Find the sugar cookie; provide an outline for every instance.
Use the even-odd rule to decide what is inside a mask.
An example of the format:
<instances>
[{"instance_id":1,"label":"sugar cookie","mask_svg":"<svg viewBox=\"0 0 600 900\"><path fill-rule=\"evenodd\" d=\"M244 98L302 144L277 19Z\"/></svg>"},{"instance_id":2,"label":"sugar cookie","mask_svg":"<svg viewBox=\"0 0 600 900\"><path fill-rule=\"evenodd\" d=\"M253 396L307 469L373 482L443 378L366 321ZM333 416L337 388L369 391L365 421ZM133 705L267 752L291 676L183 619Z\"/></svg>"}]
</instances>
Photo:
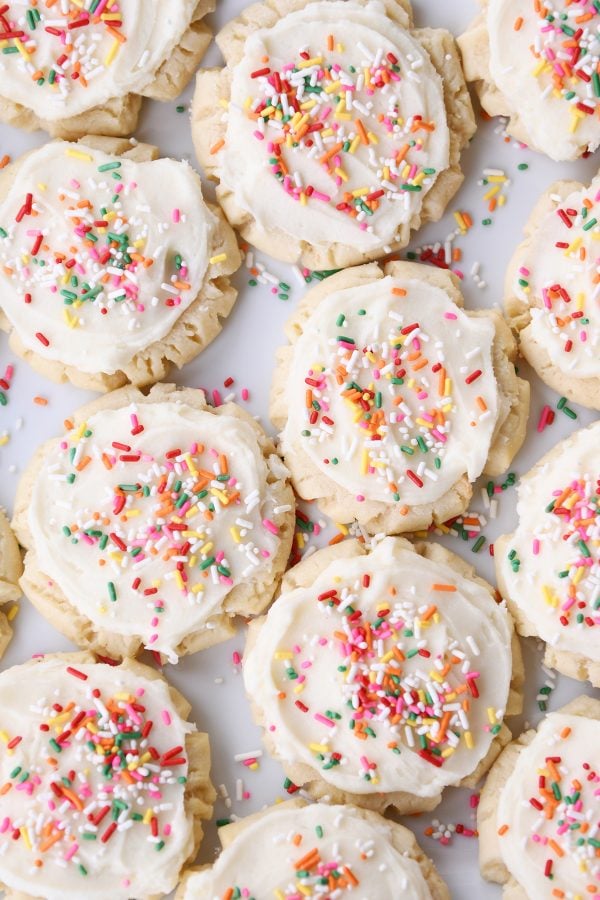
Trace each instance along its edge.
<instances>
[{"instance_id":1,"label":"sugar cookie","mask_svg":"<svg viewBox=\"0 0 600 900\"><path fill-rule=\"evenodd\" d=\"M600 894L600 868L598 864L598 822L600 818L600 779L597 749L600 743L600 701L581 695L558 711L548 714L536 730L527 731L505 749L491 770L481 795L478 811L478 829L480 837L480 865L485 879L504 884L503 897L507 900L525 900L529 898L592 897Z\"/></svg>"},{"instance_id":2,"label":"sugar cookie","mask_svg":"<svg viewBox=\"0 0 600 900\"><path fill-rule=\"evenodd\" d=\"M281 594L266 616L252 623L244 658L244 681L257 721L263 726L266 748L282 763L289 779L316 799L353 803L382 812L390 806L405 814L436 808L447 785L474 785L511 737L503 717L520 711L524 667L507 608L497 604L492 588L458 557L436 544L412 544L401 538L386 537L369 554L358 541L348 541L318 552L285 574Z\"/></svg>"},{"instance_id":3,"label":"sugar cookie","mask_svg":"<svg viewBox=\"0 0 600 900\"><path fill-rule=\"evenodd\" d=\"M194 859L202 838L202 822L211 816L215 793L210 780L210 753L208 737L189 722L190 704L153 669L129 660L116 667L95 662L89 653L66 653L39 657L0 673L0 699L5 740L0 743L1 790L0 795L0 883L7 890L6 898L58 900L151 898L168 893L176 886L182 868Z\"/></svg>"},{"instance_id":4,"label":"sugar cookie","mask_svg":"<svg viewBox=\"0 0 600 900\"><path fill-rule=\"evenodd\" d=\"M189 871L176 894L176 900L221 900L226 897L324 897L368 896L379 900L395 900L400 896L405 900L449 900L450 894L430 859L425 856L409 829L369 811L346 806L331 806L321 803L306 806L302 801L294 800L271 807L220 829L219 834L224 850L212 867Z\"/></svg>"},{"instance_id":5,"label":"sugar cookie","mask_svg":"<svg viewBox=\"0 0 600 900\"><path fill-rule=\"evenodd\" d=\"M0 7L0 43L5 45L0 64L0 121L28 130L42 128L55 137L75 140L85 134L128 135L136 129L143 96L159 100L174 100L192 77L211 40L211 33L202 19L215 8L215 0L169 0L168 5L159 0L86 0L85 6L78 0L40 0L35 5L23 0L11 0Z\"/></svg>"},{"instance_id":6,"label":"sugar cookie","mask_svg":"<svg viewBox=\"0 0 600 900\"><path fill-rule=\"evenodd\" d=\"M573 401L600 410L600 287L597 270L600 261L598 247L600 206L600 177L596 176L589 187L570 181L557 181L544 193L534 208L525 228L525 240L518 247L508 268L505 287L505 310L510 324L518 335L520 351L545 383Z\"/></svg>"},{"instance_id":7,"label":"sugar cookie","mask_svg":"<svg viewBox=\"0 0 600 900\"><path fill-rule=\"evenodd\" d=\"M577 431L544 456L521 480L518 487L517 511L519 522L514 533L499 537L495 543L496 574L500 590L506 598L520 633L539 637L546 642L545 663L571 677L588 681L600 688L600 643L598 639L600 624L600 475L597 449L600 445L600 421Z\"/></svg>"},{"instance_id":8,"label":"sugar cookie","mask_svg":"<svg viewBox=\"0 0 600 900\"><path fill-rule=\"evenodd\" d=\"M339 268L377 258L408 243L411 233L425 222L439 219L463 180L459 155L476 130L474 116L452 34L440 29L414 29L409 0L361 0L314 2L307 0L267 0L249 7L222 30L216 38L227 67L199 72L192 111L192 131L198 157L209 177L219 182L216 194L230 222L254 245L277 258L319 269Z\"/></svg>"},{"instance_id":9,"label":"sugar cookie","mask_svg":"<svg viewBox=\"0 0 600 900\"><path fill-rule=\"evenodd\" d=\"M93 390L110 390L129 382L141 386L163 379L173 363L179 368L192 359L217 336L237 297L228 277L241 263L234 233L218 208L204 203L200 179L187 163L157 158L157 148L124 140L88 136L81 143L54 142L30 153L0 174L0 286L3 292L0 325L11 332L11 347L45 376Z\"/></svg>"},{"instance_id":10,"label":"sugar cookie","mask_svg":"<svg viewBox=\"0 0 600 900\"><path fill-rule=\"evenodd\" d=\"M393 262L381 268L374 263L340 272L308 291L285 329L291 345L278 351L271 398L271 419L281 434L281 448L299 496L316 501L325 513L340 523L356 519L370 533L396 533L425 529L433 522L443 522L465 511L472 493L471 483L484 471L493 476L504 472L523 442L529 408L529 385L515 374L516 345L504 320L496 311L464 311L457 281L451 274L413 263Z\"/></svg>"},{"instance_id":11,"label":"sugar cookie","mask_svg":"<svg viewBox=\"0 0 600 900\"><path fill-rule=\"evenodd\" d=\"M598 118L600 91L598 68L600 60L600 43L598 39L600 13L594 0L554 0L550 3L533 0L480 0L483 10L458 41L467 80L474 82L482 107L491 116L505 116L509 119L507 130L514 137L555 160L574 160L589 150L594 151L600 143L600 124Z\"/></svg>"},{"instance_id":12,"label":"sugar cookie","mask_svg":"<svg viewBox=\"0 0 600 900\"><path fill-rule=\"evenodd\" d=\"M19 484L14 521L17 536L27 551L21 585L26 595L55 626L77 644L114 656L133 655L143 646L167 655L170 661L233 636L233 616L258 614L269 603L287 562L293 533L294 501L285 470L270 441L252 417L234 404L208 408L202 391L159 384L146 396L130 387L112 393L75 413L64 439L52 439L39 449Z\"/></svg>"}]
</instances>

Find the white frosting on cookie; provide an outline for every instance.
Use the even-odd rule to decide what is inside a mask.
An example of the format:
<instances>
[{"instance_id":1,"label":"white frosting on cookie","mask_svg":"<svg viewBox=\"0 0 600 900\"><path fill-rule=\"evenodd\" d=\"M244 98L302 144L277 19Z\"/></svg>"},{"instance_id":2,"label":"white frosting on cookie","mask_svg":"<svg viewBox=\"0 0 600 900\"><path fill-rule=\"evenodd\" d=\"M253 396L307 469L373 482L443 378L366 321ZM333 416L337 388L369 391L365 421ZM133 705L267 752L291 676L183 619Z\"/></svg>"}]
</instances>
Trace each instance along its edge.
<instances>
[{"instance_id":1,"label":"white frosting on cookie","mask_svg":"<svg viewBox=\"0 0 600 900\"><path fill-rule=\"evenodd\" d=\"M533 147L556 160L576 159L587 148L594 151L600 143L600 128L597 112L600 95L600 84L595 73L600 59L599 14L593 0L554 0L540 4L545 16L536 11L537 0L489 0L487 11L487 28L489 39L491 80L507 99L509 106L515 112Z\"/></svg>"},{"instance_id":2,"label":"white frosting on cookie","mask_svg":"<svg viewBox=\"0 0 600 900\"><path fill-rule=\"evenodd\" d=\"M556 649L580 654L591 660L600 661L600 643L598 639L600 624L600 475L597 449L600 445L600 421L588 428L580 430L557 446L550 459L544 459L522 478L518 488L517 510L519 523L506 548L506 553L497 560L509 597L528 622L531 630Z\"/></svg>"},{"instance_id":3,"label":"white frosting on cookie","mask_svg":"<svg viewBox=\"0 0 600 900\"><path fill-rule=\"evenodd\" d=\"M351 2L316 2L283 17L273 27L252 33L246 41L243 59L234 67L225 143L220 162L221 184L233 193L237 204L252 215L262 228L272 229L308 244L327 246L336 241L369 253L394 241L400 227L417 219L426 193L449 163L449 138L442 83L423 47L406 31L387 17L382 4L373 0L363 6Z\"/></svg>"},{"instance_id":4,"label":"white frosting on cookie","mask_svg":"<svg viewBox=\"0 0 600 900\"><path fill-rule=\"evenodd\" d=\"M222 900L230 889L238 888L240 897L264 898L271 897L325 896L319 886L333 879L326 896L343 897L352 896L392 900L400 896L405 900L430 900L431 892L417 862L395 849L391 842L391 829L382 818L380 824L360 818L349 807L315 804L298 809L270 809L257 820L248 822L211 868L191 875L185 883L181 900Z\"/></svg>"},{"instance_id":5,"label":"white frosting on cookie","mask_svg":"<svg viewBox=\"0 0 600 900\"><path fill-rule=\"evenodd\" d=\"M195 728L182 720L173 705L166 683L102 664L70 662L68 656L14 667L0 674L3 740L0 744L1 793L0 798L0 881L12 890L48 900L61 900L146 898L173 890L182 864L193 851L193 819L183 800L189 765L184 740Z\"/></svg>"},{"instance_id":6,"label":"white frosting on cookie","mask_svg":"<svg viewBox=\"0 0 600 900\"><path fill-rule=\"evenodd\" d=\"M141 91L149 85L158 69L180 42L192 19L198 0L171 0L166 4L160 0L88 0L81 2L62 0L50 5L44 0L33 8L29 2L11 0L8 10L0 16L0 45L10 51L0 54L0 96L29 108L41 119L54 122L106 104L110 99ZM9 38L3 43L2 36L8 34Z\"/></svg>"},{"instance_id":7,"label":"white frosting on cookie","mask_svg":"<svg viewBox=\"0 0 600 900\"><path fill-rule=\"evenodd\" d=\"M504 414L492 363L493 323L488 319L467 317L439 287L418 279L397 279L388 277L335 292L322 301L302 327L302 335L296 340L287 391L289 416L281 438L284 454L299 446L323 473L359 499L412 506L438 501L465 473L473 482L484 468L499 417Z\"/></svg>"},{"instance_id":8,"label":"white frosting on cookie","mask_svg":"<svg viewBox=\"0 0 600 900\"><path fill-rule=\"evenodd\" d=\"M329 785L358 795L402 791L420 797L435 797L446 785L455 784L475 770L499 730L509 692L512 671L511 632L507 611L496 604L485 587L459 575L448 565L428 560L405 548L394 538L385 538L369 556L336 560L324 568L310 588L298 588L282 595L269 612L244 662L244 677L248 695L259 711L270 741L283 762L309 764Z\"/></svg>"},{"instance_id":9,"label":"white frosting on cookie","mask_svg":"<svg viewBox=\"0 0 600 900\"><path fill-rule=\"evenodd\" d=\"M54 581L72 606L91 620L96 628L126 636L140 636L146 646L175 658L175 648L188 634L211 626L211 617L222 613L228 596L236 585L270 583L272 559L279 546L276 494L267 482L268 470L252 426L243 421L172 400L99 411L48 451L35 480L29 514L29 525L39 568Z\"/></svg>"},{"instance_id":10,"label":"white frosting on cookie","mask_svg":"<svg viewBox=\"0 0 600 900\"><path fill-rule=\"evenodd\" d=\"M114 373L130 363L134 355L166 336L180 316L199 295L209 264L209 244L217 220L204 204L200 180L187 163L166 159L137 163L77 144L54 142L32 152L21 163L10 191L0 206L0 286L2 290L2 306L25 347L41 356L89 373Z\"/></svg>"},{"instance_id":11,"label":"white frosting on cookie","mask_svg":"<svg viewBox=\"0 0 600 900\"><path fill-rule=\"evenodd\" d=\"M600 283L597 278L600 258L600 178L595 178L589 188L572 193L563 200L556 199L555 207L537 227L522 258L522 264L516 274L514 288L515 296L531 305L531 321L527 329L529 337L546 350L553 365L571 378L600 377Z\"/></svg>"},{"instance_id":12,"label":"white frosting on cookie","mask_svg":"<svg viewBox=\"0 0 600 900\"><path fill-rule=\"evenodd\" d=\"M573 898L594 897L600 894L600 863L597 850L600 839L600 779L597 750L600 745L600 721L557 711L549 714L539 727L533 741L520 752L515 765L500 793L497 816L501 854L505 865L529 898L560 896Z\"/></svg>"}]
</instances>

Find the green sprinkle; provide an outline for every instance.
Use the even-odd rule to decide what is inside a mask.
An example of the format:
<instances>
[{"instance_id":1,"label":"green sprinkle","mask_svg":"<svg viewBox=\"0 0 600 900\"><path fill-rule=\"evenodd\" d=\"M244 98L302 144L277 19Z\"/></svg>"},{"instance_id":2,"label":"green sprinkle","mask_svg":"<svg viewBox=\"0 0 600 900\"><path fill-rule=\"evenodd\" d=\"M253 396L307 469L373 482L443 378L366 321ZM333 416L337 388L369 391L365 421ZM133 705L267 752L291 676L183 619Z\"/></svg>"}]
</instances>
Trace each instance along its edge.
<instances>
[{"instance_id":1,"label":"green sprinkle","mask_svg":"<svg viewBox=\"0 0 600 900\"><path fill-rule=\"evenodd\" d=\"M473 553L478 553L485 543L487 539L482 535L480 535L471 548Z\"/></svg>"},{"instance_id":2,"label":"green sprinkle","mask_svg":"<svg viewBox=\"0 0 600 900\"><path fill-rule=\"evenodd\" d=\"M107 584L109 598L111 602L116 602L117 598L116 588L112 581Z\"/></svg>"}]
</instances>

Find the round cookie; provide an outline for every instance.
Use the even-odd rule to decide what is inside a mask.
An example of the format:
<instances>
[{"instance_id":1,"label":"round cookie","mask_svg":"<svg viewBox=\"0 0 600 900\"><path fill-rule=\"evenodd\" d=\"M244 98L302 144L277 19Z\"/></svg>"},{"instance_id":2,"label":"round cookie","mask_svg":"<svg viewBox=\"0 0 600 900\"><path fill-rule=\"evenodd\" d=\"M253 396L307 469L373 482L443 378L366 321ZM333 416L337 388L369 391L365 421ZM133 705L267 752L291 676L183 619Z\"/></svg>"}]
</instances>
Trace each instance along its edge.
<instances>
[{"instance_id":1,"label":"round cookie","mask_svg":"<svg viewBox=\"0 0 600 900\"><path fill-rule=\"evenodd\" d=\"M199 72L192 109L192 132L198 158L209 177L218 182L217 196L229 220L251 244L277 258L317 269L340 268L380 257L407 244L412 231L428 221L438 220L461 184L460 153L475 132L474 116L453 36L441 29L414 29L409 0L320 0L267 0L250 6L216 36L227 67Z\"/></svg>"},{"instance_id":2,"label":"round cookie","mask_svg":"<svg viewBox=\"0 0 600 900\"><path fill-rule=\"evenodd\" d=\"M22 593L18 585L23 568L20 550L5 512L0 507L0 605L18 601ZM3 654L12 636L12 630L7 617L4 613L0 611L0 658Z\"/></svg>"},{"instance_id":3,"label":"round cookie","mask_svg":"<svg viewBox=\"0 0 600 900\"><path fill-rule=\"evenodd\" d=\"M299 496L316 502L335 522L356 519L370 533L397 533L426 529L432 522L441 523L466 511L472 492L471 483L483 472L496 476L505 471L523 442L529 409L529 384L515 375L516 344L503 318L495 311L464 311L457 280L449 273L414 263L394 262L380 268L375 262L330 276L307 293L285 329L291 345L278 351L271 397L271 420L281 434L281 448Z\"/></svg>"},{"instance_id":4,"label":"round cookie","mask_svg":"<svg viewBox=\"0 0 600 900\"><path fill-rule=\"evenodd\" d=\"M530 898L572 898L595 897L600 893L600 867L598 863L598 823L600 819L600 780L597 751L600 741L600 701L581 695L556 712L548 714L536 730L527 731L505 749L491 770L481 794L478 810L478 823L481 871L485 879L504 884L503 897L507 900L526 900Z\"/></svg>"},{"instance_id":5,"label":"round cookie","mask_svg":"<svg viewBox=\"0 0 600 900\"><path fill-rule=\"evenodd\" d=\"M458 41L467 80L473 82L483 108L490 116L505 116L509 119L507 130L511 135L554 160L562 161L576 159L588 151L594 151L600 143L600 124L598 120L600 89L597 72L600 55L598 36L600 14L593 0L553 0L552 4L529 0L480 0L483 10Z\"/></svg>"},{"instance_id":6,"label":"round cookie","mask_svg":"<svg viewBox=\"0 0 600 900\"><path fill-rule=\"evenodd\" d=\"M600 620L600 474L597 449L600 445L600 421L587 428L577 431L544 456L521 480L518 486L517 514L520 520L514 533L499 537L495 543L495 560L498 585L509 606L520 634L539 637L546 642L545 663L572 678L589 681L600 688L600 645L598 639Z\"/></svg>"},{"instance_id":7,"label":"round cookie","mask_svg":"<svg viewBox=\"0 0 600 900\"><path fill-rule=\"evenodd\" d=\"M128 659L117 667L93 662L95 657L85 652L41 656L0 673L0 695L6 739L0 745L1 792L0 798L0 882L8 900L39 898L46 900L100 900L108 896L123 900L134 897L146 900L173 890L183 868L194 859L203 836L202 822L210 818L216 794L210 780L210 751L208 737L187 720L192 707L153 669Z\"/></svg>"},{"instance_id":8,"label":"round cookie","mask_svg":"<svg viewBox=\"0 0 600 900\"><path fill-rule=\"evenodd\" d=\"M163 379L173 363L179 368L196 356L217 336L237 297L228 277L241 263L235 236L219 208L204 203L200 179L187 163L159 158L155 147L121 139L88 137L78 144L56 141L30 153L0 173L0 286L3 290L0 326L11 332L11 347L45 376L91 390L108 391L129 382L141 386Z\"/></svg>"},{"instance_id":9,"label":"round cookie","mask_svg":"<svg viewBox=\"0 0 600 900\"><path fill-rule=\"evenodd\" d=\"M544 193L534 208L525 229L525 239L516 250L508 269L505 286L505 310L511 326L517 333L521 352L544 382L570 399L585 406L600 410L600 279L597 272L600 256L597 246L600 229L598 224L600 193L600 177L596 176L589 186L569 181L557 181Z\"/></svg>"},{"instance_id":10,"label":"round cookie","mask_svg":"<svg viewBox=\"0 0 600 900\"><path fill-rule=\"evenodd\" d=\"M523 664L508 611L497 603L492 588L458 557L436 544L412 544L401 538L385 537L369 554L358 541L348 541L318 552L285 574L281 594L264 618L252 622L244 658L244 682L256 719L263 729L268 752L281 761L291 782L304 788L313 799L355 804L383 813L389 806L406 815L436 808L447 785L475 785L511 737L503 716L519 713L522 705Z\"/></svg>"},{"instance_id":11,"label":"round cookie","mask_svg":"<svg viewBox=\"0 0 600 900\"><path fill-rule=\"evenodd\" d=\"M169 0L168 6L159 0L87 0L84 7L80 0L45 0L32 4L24 0L11 0L0 7L0 47L4 50L0 67L0 121L27 130L44 129L52 136L72 140L87 134L126 136L136 129L143 96L162 101L174 100L192 77L211 40L211 32L202 19L215 8L215 0Z\"/></svg>"},{"instance_id":12,"label":"round cookie","mask_svg":"<svg viewBox=\"0 0 600 900\"><path fill-rule=\"evenodd\" d=\"M395 900L401 894L403 900L449 900L451 894L430 859L425 856L409 829L369 811L346 806L331 806L321 803L307 805L298 799L271 807L220 829L219 834L223 847L222 854L212 867L189 871L177 891L176 900L218 900L225 897L275 897L294 896L344 897L368 890L368 896L382 900Z\"/></svg>"},{"instance_id":13,"label":"round cookie","mask_svg":"<svg viewBox=\"0 0 600 900\"><path fill-rule=\"evenodd\" d=\"M134 655L142 646L166 655L170 661L233 636L233 616L258 614L270 601L286 565L293 535L294 502L286 471L271 442L250 415L232 403L209 408L201 390L159 384L146 396L128 386L84 407L68 421L65 439L52 439L38 450L18 486L13 527L27 552L21 587L36 607L75 644L117 657Z\"/></svg>"}]
</instances>

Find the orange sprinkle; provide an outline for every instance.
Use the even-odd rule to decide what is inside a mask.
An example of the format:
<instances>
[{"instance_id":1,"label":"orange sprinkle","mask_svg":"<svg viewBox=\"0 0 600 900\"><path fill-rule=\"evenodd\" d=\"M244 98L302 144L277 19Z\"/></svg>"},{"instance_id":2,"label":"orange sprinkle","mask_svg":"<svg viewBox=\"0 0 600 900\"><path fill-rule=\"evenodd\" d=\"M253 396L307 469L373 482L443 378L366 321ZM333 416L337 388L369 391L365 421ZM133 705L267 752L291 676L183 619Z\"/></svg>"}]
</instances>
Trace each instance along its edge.
<instances>
[{"instance_id":1,"label":"orange sprinkle","mask_svg":"<svg viewBox=\"0 0 600 900\"><path fill-rule=\"evenodd\" d=\"M211 155L213 155L217 153L225 144L225 141L226 140L222 139L213 144L209 151Z\"/></svg>"},{"instance_id":2,"label":"orange sprinkle","mask_svg":"<svg viewBox=\"0 0 600 900\"><path fill-rule=\"evenodd\" d=\"M33 402L38 405L42 406L46 406L48 404L48 400L45 398L41 396L36 396L33 398Z\"/></svg>"},{"instance_id":3,"label":"orange sprinkle","mask_svg":"<svg viewBox=\"0 0 600 900\"><path fill-rule=\"evenodd\" d=\"M518 32L521 28L523 24L523 17L519 16L515 21L513 26L514 30Z\"/></svg>"},{"instance_id":4,"label":"orange sprinkle","mask_svg":"<svg viewBox=\"0 0 600 900\"><path fill-rule=\"evenodd\" d=\"M453 592L457 590L456 586L448 584L440 583L436 583L432 585L432 590L436 591Z\"/></svg>"}]
</instances>

